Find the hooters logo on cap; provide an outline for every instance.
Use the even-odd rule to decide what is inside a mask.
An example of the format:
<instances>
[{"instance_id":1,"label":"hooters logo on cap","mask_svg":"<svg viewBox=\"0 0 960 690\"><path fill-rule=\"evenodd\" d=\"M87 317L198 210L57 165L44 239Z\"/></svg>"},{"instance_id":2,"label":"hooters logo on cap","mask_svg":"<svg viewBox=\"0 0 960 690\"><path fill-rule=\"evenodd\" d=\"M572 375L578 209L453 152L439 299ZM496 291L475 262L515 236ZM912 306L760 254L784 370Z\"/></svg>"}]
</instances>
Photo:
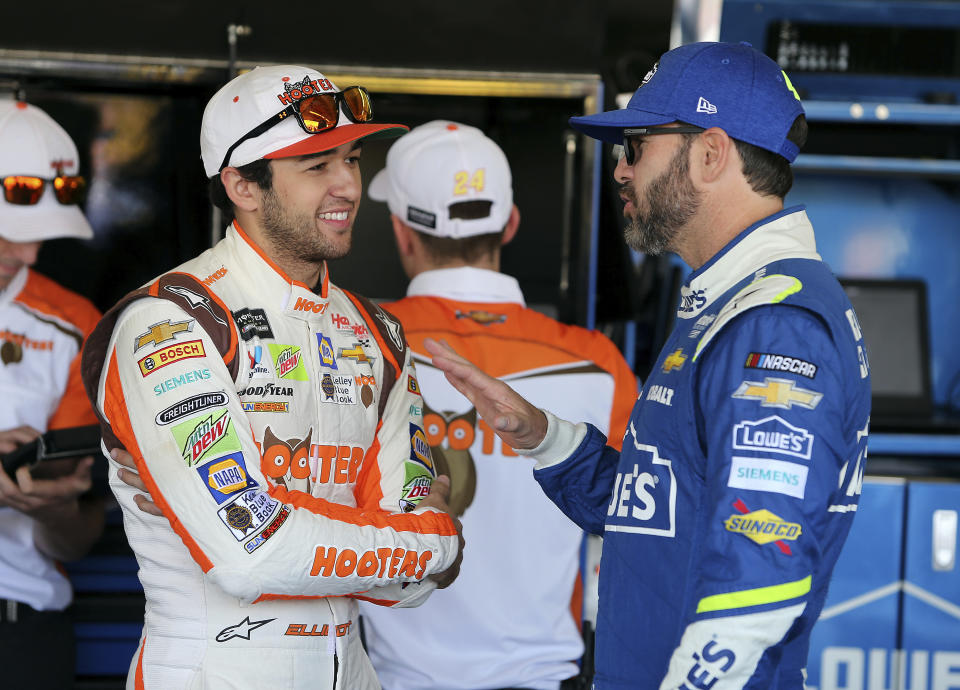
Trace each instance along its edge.
<instances>
[{"instance_id":1,"label":"hooters logo on cap","mask_svg":"<svg viewBox=\"0 0 960 690\"><path fill-rule=\"evenodd\" d=\"M327 78L316 79L312 79L307 74L300 82L284 83L284 93L277 94L277 97L282 105L288 105L310 95L317 93L335 90L332 84ZM289 78L285 77L282 79L286 80Z\"/></svg>"}]
</instances>

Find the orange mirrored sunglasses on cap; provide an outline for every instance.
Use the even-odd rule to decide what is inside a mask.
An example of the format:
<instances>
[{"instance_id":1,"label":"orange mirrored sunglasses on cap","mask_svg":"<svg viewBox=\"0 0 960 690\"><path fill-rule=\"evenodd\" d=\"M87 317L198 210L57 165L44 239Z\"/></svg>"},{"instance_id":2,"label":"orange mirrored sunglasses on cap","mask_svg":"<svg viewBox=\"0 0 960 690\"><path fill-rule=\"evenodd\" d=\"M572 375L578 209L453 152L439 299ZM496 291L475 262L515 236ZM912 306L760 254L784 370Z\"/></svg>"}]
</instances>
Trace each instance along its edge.
<instances>
[{"instance_id":1,"label":"orange mirrored sunglasses on cap","mask_svg":"<svg viewBox=\"0 0 960 690\"><path fill-rule=\"evenodd\" d=\"M369 93L363 86L350 86L338 92L314 94L303 98L291 104L238 139L227 151L220 168L222 171L229 163L231 154L243 142L259 136L292 114L306 133L313 134L338 126L341 102L346 106L344 110L348 118L355 123L365 123L370 121L373 116Z\"/></svg>"},{"instance_id":2,"label":"orange mirrored sunglasses on cap","mask_svg":"<svg viewBox=\"0 0 960 690\"><path fill-rule=\"evenodd\" d=\"M60 175L54 178L45 178L27 175L11 175L3 178L3 191L5 200L9 203L17 205L36 205L42 197L47 183L52 183L55 196L58 202L65 205L77 204L81 202L86 190L86 180L81 176L72 176Z\"/></svg>"}]
</instances>

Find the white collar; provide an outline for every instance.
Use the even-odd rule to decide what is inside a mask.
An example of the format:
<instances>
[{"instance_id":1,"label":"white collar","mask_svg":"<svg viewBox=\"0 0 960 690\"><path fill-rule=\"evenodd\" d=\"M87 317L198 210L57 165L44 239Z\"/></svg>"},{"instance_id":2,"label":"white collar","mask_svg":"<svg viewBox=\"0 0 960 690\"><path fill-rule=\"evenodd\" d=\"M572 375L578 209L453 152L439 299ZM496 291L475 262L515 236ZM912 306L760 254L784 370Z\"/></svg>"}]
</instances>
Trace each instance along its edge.
<instances>
[{"instance_id":1,"label":"white collar","mask_svg":"<svg viewBox=\"0 0 960 690\"><path fill-rule=\"evenodd\" d=\"M803 207L792 207L764 219L744 230L703 266L692 274L681 288L681 298L677 313L678 318L689 319L697 316L730 288L752 273L775 261L790 258L802 258L822 261L816 250L814 232Z\"/></svg>"},{"instance_id":2,"label":"white collar","mask_svg":"<svg viewBox=\"0 0 960 690\"><path fill-rule=\"evenodd\" d=\"M26 284L29 272L29 268L24 264L13 277L7 287L0 291L0 306L8 304L14 300L20 293Z\"/></svg>"},{"instance_id":3,"label":"white collar","mask_svg":"<svg viewBox=\"0 0 960 690\"><path fill-rule=\"evenodd\" d=\"M461 267L429 270L420 273L411 280L407 290L407 296L434 296L462 302L495 303L517 303L525 307L523 295L517 280L510 276L495 271L465 266Z\"/></svg>"}]
</instances>

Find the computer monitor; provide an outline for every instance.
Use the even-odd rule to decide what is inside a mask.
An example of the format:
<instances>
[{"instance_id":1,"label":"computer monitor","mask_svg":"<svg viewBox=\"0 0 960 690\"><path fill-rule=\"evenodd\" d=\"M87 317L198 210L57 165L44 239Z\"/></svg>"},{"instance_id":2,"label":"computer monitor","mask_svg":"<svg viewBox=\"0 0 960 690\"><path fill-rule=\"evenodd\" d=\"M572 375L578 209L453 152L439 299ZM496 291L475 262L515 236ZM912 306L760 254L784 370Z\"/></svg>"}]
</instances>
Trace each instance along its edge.
<instances>
[{"instance_id":1,"label":"computer monitor","mask_svg":"<svg viewBox=\"0 0 960 690\"><path fill-rule=\"evenodd\" d=\"M916 417L932 415L933 409L926 288L925 281L909 279L841 279L839 279L853 306L862 330L870 366L872 390L872 418L876 421L885 417Z\"/></svg>"}]
</instances>

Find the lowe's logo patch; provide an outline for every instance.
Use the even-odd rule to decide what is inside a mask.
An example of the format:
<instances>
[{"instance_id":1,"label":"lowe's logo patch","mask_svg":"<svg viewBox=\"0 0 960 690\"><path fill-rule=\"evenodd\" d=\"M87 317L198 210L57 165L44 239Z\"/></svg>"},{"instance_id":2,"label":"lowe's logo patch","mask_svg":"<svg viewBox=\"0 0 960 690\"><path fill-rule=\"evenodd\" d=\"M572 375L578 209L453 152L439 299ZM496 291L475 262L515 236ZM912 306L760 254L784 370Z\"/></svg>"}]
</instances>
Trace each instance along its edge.
<instances>
[{"instance_id":1,"label":"lowe's logo patch","mask_svg":"<svg viewBox=\"0 0 960 690\"><path fill-rule=\"evenodd\" d=\"M777 415L773 415L756 421L743 421L735 425L733 431L733 450L752 450L792 456L808 460L811 458L814 436L806 429L794 426Z\"/></svg>"}]
</instances>

